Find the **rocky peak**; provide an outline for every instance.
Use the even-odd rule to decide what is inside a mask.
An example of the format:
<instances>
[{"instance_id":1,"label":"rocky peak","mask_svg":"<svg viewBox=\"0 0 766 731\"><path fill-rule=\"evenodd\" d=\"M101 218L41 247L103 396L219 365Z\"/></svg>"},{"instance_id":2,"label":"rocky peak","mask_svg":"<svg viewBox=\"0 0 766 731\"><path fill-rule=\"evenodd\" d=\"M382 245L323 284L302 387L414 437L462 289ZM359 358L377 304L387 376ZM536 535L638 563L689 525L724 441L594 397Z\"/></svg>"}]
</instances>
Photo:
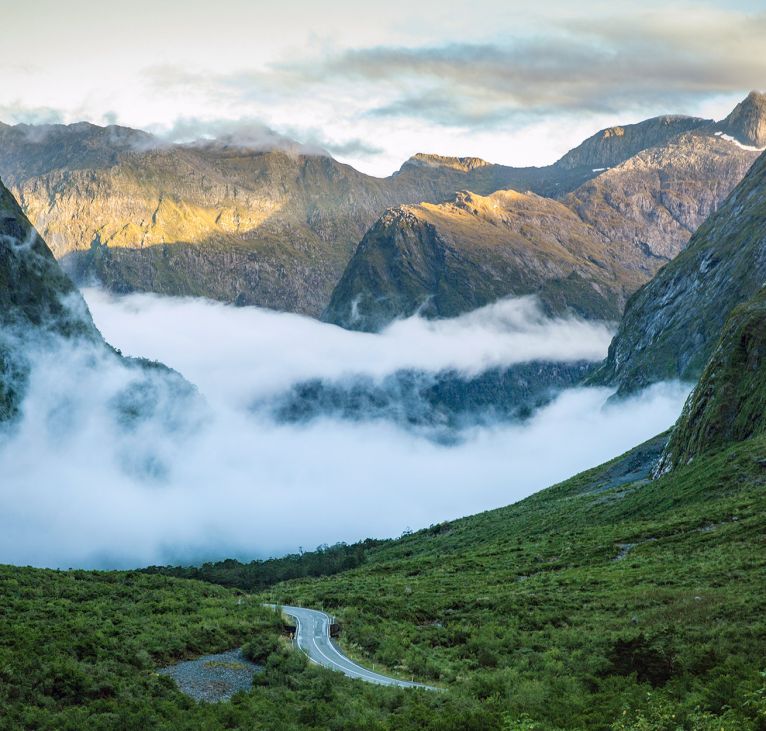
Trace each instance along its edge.
<instances>
[{"instance_id":1,"label":"rocky peak","mask_svg":"<svg viewBox=\"0 0 766 731\"><path fill-rule=\"evenodd\" d=\"M556 165L562 168L590 167L592 169L603 169L617 165L643 150L663 144L676 136L702 126L712 124L711 120L679 115L667 115L653 118L634 124L610 127L599 131L562 157Z\"/></svg>"},{"instance_id":2,"label":"rocky peak","mask_svg":"<svg viewBox=\"0 0 766 731\"><path fill-rule=\"evenodd\" d=\"M731 113L717 125L719 131L729 135L742 144L760 149L766 147L766 93L751 91L745 99L737 105Z\"/></svg>"},{"instance_id":3,"label":"rocky peak","mask_svg":"<svg viewBox=\"0 0 766 731\"><path fill-rule=\"evenodd\" d=\"M433 154L421 153L417 153L406 161L402 167L411 166L438 168L445 168L467 172L480 168L491 166L492 164L480 158L474 157L452 157Z\"/></svg>"}]
</instances>

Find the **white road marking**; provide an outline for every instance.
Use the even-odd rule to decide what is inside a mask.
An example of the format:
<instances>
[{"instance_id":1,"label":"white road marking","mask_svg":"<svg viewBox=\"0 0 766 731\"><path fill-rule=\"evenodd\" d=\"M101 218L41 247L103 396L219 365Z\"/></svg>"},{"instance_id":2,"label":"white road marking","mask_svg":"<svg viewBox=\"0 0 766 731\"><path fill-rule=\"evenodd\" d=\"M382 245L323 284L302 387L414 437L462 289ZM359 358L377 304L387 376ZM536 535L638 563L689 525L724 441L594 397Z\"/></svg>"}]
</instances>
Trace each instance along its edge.
<instances>
[{"instance_id":1,"label":"white road marking","mask_svg":"<svg viewBox=\"0 0 766 731\"><path fill-rule=\"evenodd\" d=\"M326 667L340 671L352 678L356 678L384 685L403 687L417 687L434 690L435 688L423 684L391 678L369 670L359 665L344 655L332 642L330 635L330 616L321 611L297 607L282 607L283 611L296 620L296 631L295 640L297 647L307 655L310 661L318 665L323 665L311 656L311 646L312 642L317 654L327 662ZM307 619L311 619L310 636L305 635L306 630L299 616L302 611ZM320 646L318 640L327 640L326 650L337 658L330 657ZM303 638L304 645L300 645Z\"/></svg>"}]
</instances>

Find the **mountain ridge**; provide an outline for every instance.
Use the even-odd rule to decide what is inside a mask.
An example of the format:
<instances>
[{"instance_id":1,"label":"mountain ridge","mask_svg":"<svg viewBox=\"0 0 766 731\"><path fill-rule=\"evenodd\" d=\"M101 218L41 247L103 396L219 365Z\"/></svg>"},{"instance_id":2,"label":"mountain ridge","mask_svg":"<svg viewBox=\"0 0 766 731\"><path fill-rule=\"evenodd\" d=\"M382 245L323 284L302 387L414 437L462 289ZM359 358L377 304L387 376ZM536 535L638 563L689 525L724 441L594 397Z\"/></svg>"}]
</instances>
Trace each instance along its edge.
<instances>
[{"instance_id":1,"label":"mountain ridge","mask_svg":"<svg viewBox=\"0 0 766 731\"><path fill-rule=\"evenodd\" d=\"M477 217L473 232L449 219L448 212L473 193L459 193L453 200L436 205L425 203L405 210L417 215L430 226L416 230L408 216L388 210L365 235L335 288L322 319L351 329L378 330L394 319L418 313L431 317L449 317L501 297L539 293L547 307L550 287L556 288L564 303L548 309L555 315L569 310L581 316L619 320L627 298L684 248L693 232L712 214L746 173L759 154L721 136L711 120L667 116L638 124L634 138L644 140L658 130L662 144L648 147L600 173L550 203L538 196L539 220L526 219L525 242L519 246L507 238L504 259L515 264L497 268L499 246L489 247L483 244L497 238ZM571 290L559 270L567 264L568 254L549 270L552 254L541 254L540 243L547 239L545 207L560 206L559 220L570 224L555 228L563 250L568 239L578 242L590 265L605 271L587 291L580 282ZM598 133L573 151L585 156L609 130ZM610 302L606 307L583 306L583 298ZM446 307L439 303L451 299L463 305ZM506 190L506 199L526 195ZM623 136L618 138L618 149L625 149ZM519 214L519 226L525 222Z\"/></svg>"},{"instance_id":2,"label":"mountain ridge","mask_svg":"<svg viewBox=\"0 0 766 731\"><path fill-rule=\"evenodd\" d=\"M754 295L766 279L766 155L762 153L745 177L721 205L693 235L688 247L631 297L604 364L593 377L593 382L618 387L619 394L627 394L660 380L675 379L694 381L699 377L731 311Z\"/></svg>"},{"instance_id":3,"label":"mountain ridge","mask_svg":"<svg viewBox=\"0 0 766 731\"><path fill-rule=\"evenodd\" d=\"M703 128L708 121L689 117L669 116L619 128L624 134L610 133L600 147L591 137L551 166L514 168L471 157L457 158L418 152L389 178L373 178L318 152L311 154L303 147L248 148L248 139L172 144L137 130L117 126L101 127L90 124L0 127L0 172L57 257L64 259L70 273L85 280L93 277L117 292L152 291L164 294L203 296L234 303L263 306L317 316L327 307L333 290L364 235L388 207L449 201L459 189L486 196L498 190L517 189L559 199L600 174L597 169L623 163L641 146L664 142L674 130Z\"/></svg>"}]
</instances>

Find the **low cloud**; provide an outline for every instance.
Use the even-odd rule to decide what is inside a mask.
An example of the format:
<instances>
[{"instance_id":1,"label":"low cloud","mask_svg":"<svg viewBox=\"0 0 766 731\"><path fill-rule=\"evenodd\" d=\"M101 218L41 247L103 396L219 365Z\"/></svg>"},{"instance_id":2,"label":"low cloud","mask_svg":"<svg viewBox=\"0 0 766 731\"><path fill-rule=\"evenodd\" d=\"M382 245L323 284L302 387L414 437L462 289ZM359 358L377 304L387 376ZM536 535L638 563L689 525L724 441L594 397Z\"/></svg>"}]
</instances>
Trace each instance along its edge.
<instances>
[{"instance_id":1,"label":"low cloud","mask_svg":"<svg viewBox=\"0 0 766 731\"><path fill-rule=\"evenodd\" d=\"M455 320L432 323L413 318L396 324L380 335L350 333L306 318L248 308L238 309L201 301L138 296L115 300L92 290L87 296L97 324L112 343L130 354L161 358L198 386L204 401L188 408L183 420L152 418L127 427L113 419L112 405L130 377L118 360L66 345L36 358L21 422L0 444L0 561L51 566L129 566L227 556L259 557L333 541L390 535L508 503L613 456L670 426L680 411L687 389L673 384L659 386L630 401L607 406L608 389L575 389L566 392L524 424L502 423L476 429L459 444L448 446L417 438L392 424L321 419L302 426L279 424L248 408L254 395L274 393L306 377L330 377L349 371L379 376L405 364L429 371L451 366L471 372L533 358L599 357L604 350L609 328L567 320L546 321L528 300L507 302Z\"/></svg>"}]
</instances>

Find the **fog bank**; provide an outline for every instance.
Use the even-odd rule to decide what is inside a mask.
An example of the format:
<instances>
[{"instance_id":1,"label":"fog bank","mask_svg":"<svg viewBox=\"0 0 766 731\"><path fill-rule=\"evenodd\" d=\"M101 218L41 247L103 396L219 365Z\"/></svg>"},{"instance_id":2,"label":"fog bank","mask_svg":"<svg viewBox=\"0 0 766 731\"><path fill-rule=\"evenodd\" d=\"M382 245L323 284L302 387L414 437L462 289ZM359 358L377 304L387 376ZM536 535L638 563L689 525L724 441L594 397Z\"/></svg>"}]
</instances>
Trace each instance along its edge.
<instances>
[{"instance_id":1,"label":"fog bank","mask_svg":"<svg viewBox=\"0 0 766 731\"><path fill-rule=\"evenodd\" d=\"M162 360L197 386L202 398L179 418L150 418L128 426L115 420L110 407L130 376L117 358L99 357L67 345L36 357L22 420L13 435L0 441L0 562L53 566L120 567L231 556L256 558L338 541L388 536L509 503L614 456L667 428L679 413L688 388L664 383L626 402L607 406L608 389L570 389L523 424L500 423L471 430L459 444L447 446L418 438L392 424L319 419L307 425L283 425L249 409L253 399L275 393L303 379L361 373L379 378L402 367L433 371L451 367L469 373L531 360L600 359L606 351L610 328L573 320L544 318L531 299L510 300L450 321L429 322L414 318L394 324L381 335L349 332L299 316L192 300L139 295L116 299L90 289L85 293L97 324L110 342L128 354Z\"/></svg>"}]
</instances>

